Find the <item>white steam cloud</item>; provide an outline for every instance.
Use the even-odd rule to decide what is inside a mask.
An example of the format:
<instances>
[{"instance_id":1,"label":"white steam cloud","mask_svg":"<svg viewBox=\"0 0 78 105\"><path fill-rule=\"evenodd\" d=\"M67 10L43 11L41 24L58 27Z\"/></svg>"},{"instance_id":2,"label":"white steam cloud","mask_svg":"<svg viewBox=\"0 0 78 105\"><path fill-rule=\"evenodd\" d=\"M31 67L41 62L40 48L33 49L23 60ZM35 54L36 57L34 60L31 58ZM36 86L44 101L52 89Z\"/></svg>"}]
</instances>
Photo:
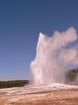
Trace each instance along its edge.
<instances>
[{"instance_id":1,"label":"white steam cloud","mask_svg":"<svg viewBox=\"0 0 78 105\"><path fill-rule=\"evenodd\" d=\"M66 46L67 46L71 43L75 42L78 38L76 30L72 27L70 28L64 32L60 32L56 31L53 33L55 34L51 36L53 37L49 37L41 33L40 32L39 37L36 50L36 56L34 60L31 64L30 66L31 66L32 82L32 83L37 85L41 84L54 83L64 83L65 81L65 73L67 72L69 65L78 65L78 46L76 45L77 46L73 46L66 48Z\"/></svg>"}]
</instances>

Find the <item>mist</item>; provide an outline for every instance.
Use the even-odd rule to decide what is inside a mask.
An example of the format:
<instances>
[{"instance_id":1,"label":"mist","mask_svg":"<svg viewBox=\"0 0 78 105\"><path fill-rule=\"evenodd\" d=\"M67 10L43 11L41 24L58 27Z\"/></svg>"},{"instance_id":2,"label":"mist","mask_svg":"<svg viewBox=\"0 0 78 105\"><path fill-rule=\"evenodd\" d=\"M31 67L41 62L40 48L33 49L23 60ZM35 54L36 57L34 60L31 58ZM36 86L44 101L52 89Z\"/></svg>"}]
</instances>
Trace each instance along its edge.
<instances>
[{"instance_id":1,"label":"mist","mask_svg":"<svg viewBox=\"0 0 78 105\"><path fill-rule=\"evenodd\" d=\"M65 73L69 70L69 66L71 69L71 65L76 66L78 65L78 46L77 44L73 46L72 47L72 43L74 43L78 40L78 36L75 28L71 27L69 28L65 31L64 32L54 31L54 34L50 37L42 33L39 34L39 36L36 49L36 55L35 59L31 62L30 66L31 72L31 83L37 85L43 84L60 83L65 83ZM68 46L71 45L70 47Z\"/></svg>"}]
</instances>

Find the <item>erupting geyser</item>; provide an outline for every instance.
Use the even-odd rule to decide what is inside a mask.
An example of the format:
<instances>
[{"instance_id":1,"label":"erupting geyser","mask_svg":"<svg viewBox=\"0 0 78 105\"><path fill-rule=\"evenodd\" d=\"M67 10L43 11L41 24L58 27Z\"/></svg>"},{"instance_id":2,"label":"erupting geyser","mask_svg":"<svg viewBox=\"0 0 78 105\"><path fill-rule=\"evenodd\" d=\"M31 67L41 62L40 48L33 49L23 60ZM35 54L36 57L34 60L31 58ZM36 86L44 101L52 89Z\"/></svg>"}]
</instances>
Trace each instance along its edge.
<instances>
[{"instance_id":1,"label":"erupting geyser","mask_svg":"<svg viewBox=\"0 0 78 105\"><path fill-rule=\"evenodd\" d=\"M65 81L65 74L67 71L70 65L70 68L72 64L74 66L76 65L77 67L78 63L78 45L72 46L69 47L69 43L71 45L73 43L77 40L78 40L78 38L76 30L72 27L70 28L66 31L64 32L60 32L56 31L53 33L55 34L51 36L53 37L49 37L41 33L40 32L39 37L36 50L36 56L34 60L31 64L30 67L31 65L31 73L32 79L31 77L32 81L31 82L36 85L44 84L57 83L64 83Z\"/></svg>"}]
</instances>

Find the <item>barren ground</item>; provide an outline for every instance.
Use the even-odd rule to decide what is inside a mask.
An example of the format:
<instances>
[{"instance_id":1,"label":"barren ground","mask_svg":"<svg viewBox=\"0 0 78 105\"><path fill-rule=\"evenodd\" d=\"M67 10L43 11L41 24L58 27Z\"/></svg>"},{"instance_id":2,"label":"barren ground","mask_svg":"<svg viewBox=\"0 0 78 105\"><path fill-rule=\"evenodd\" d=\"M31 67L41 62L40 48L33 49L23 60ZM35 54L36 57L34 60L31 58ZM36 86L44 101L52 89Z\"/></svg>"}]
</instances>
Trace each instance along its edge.
<instances>
[{"instance_id":1,"label":"barren ground","mask_svg":"<svg viewBox=\"0 0 78 105\"><path fill-rule=\"evenodd\" d=\"M25 93L21 94L20 93L18 94L13 92L12 94L6 94L8 93L4 91L0 92L0 105L78 105L78 89L60 89L62 90L58 90L48 91L40 92L25 94L27 93L23 94Z\"/></svg>"}]
</instances>

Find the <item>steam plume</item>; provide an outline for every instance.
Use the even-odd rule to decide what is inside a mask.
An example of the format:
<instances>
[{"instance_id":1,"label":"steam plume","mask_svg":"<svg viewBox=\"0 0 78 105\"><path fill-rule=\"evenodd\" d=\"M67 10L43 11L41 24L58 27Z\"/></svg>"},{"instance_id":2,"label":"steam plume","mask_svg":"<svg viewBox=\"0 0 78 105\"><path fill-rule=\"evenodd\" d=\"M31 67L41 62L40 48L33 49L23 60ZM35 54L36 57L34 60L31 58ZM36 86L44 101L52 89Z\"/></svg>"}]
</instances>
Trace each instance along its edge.
<instances>
[{"instance_id":1,"label":"steam plume","mask_svg":"<svg viewBox=\"0 0 78 105\"><path fill-rule=\"evenodd\" d=\"M78 65L78 46L74 47L76 46L72 46L69 48L66 47L71 43L75 42L78 38L76 30L72 27L70 28L64 32L60 32L56 31L53 33L55 34L51 36L53 37L49 37L41 33L40 32L39 37L36 50L36 56L34 60L35 61L32 61L30 66L31 66L32 82L32 83L37 85L38 84L56 83L64 83L65 79L65 74L68 69L69 65Z\"/></svg>"}]
</instances>

